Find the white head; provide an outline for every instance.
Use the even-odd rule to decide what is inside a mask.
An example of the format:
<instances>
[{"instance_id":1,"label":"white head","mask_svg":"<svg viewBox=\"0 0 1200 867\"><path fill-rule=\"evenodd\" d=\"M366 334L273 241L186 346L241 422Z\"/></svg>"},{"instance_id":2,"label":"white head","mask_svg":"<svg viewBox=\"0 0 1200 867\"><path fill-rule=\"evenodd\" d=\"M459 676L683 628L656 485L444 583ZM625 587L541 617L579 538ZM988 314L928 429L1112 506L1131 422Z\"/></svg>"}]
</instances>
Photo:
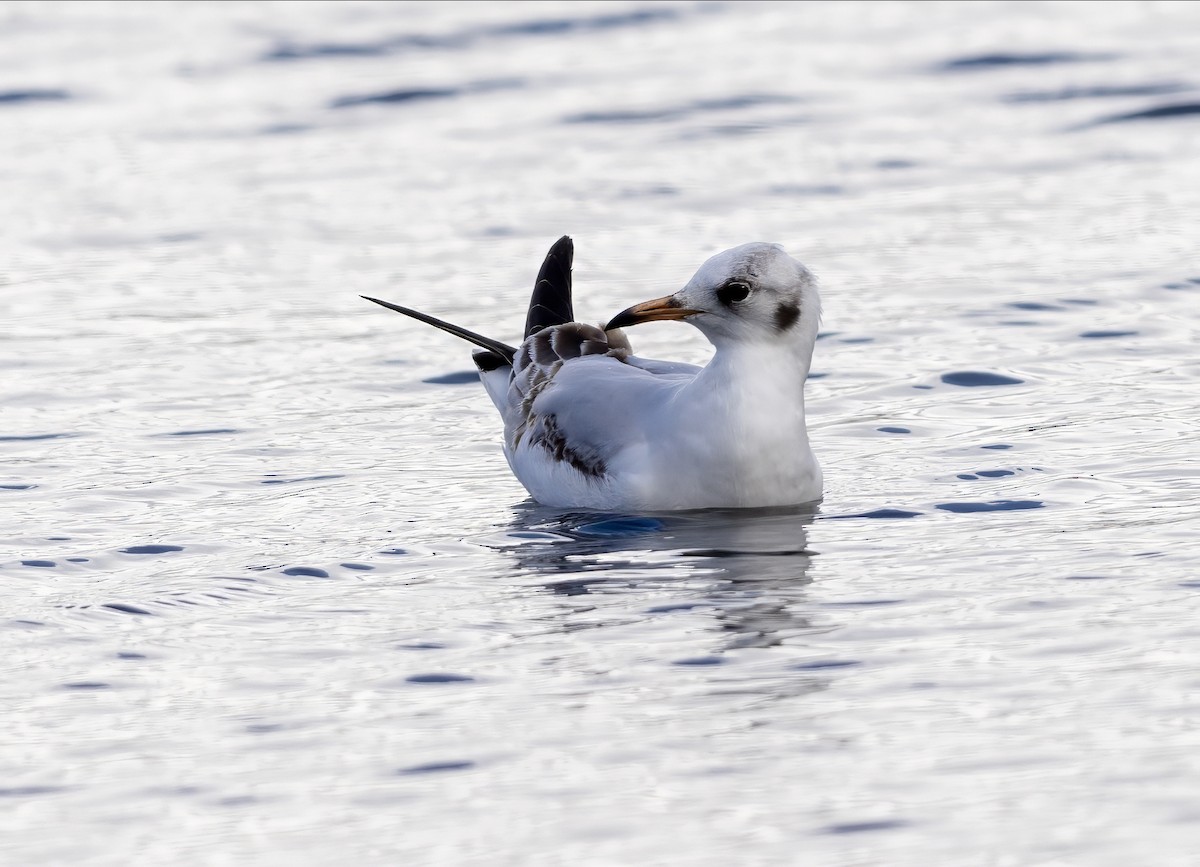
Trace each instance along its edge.
<instances>
[{"instance_id":1,"label":"white head","mask_svg":"<svg viewBox=\"0 0 1200 867\"><path fill-rule=\"evenodd\" d=\"M742 245L715 255L704 263L688 283L675 294L633 306L614 317L605 328L611 329L653 320L682 319L696 326L719 349L727 343L778 343L811 348L816 338L820 315L820 301L815 278L805 266L791 257L777 244L755 242Z\"/></svg>"}]
</instances>

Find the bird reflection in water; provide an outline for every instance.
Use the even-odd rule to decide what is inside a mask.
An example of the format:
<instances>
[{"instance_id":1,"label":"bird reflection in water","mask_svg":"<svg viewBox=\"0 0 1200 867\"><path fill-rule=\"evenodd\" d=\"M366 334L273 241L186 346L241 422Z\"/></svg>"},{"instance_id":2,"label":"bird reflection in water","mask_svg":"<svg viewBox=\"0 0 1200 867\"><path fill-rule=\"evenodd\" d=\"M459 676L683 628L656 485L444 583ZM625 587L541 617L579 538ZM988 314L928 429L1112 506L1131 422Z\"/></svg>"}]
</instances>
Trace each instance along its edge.
<instances>
[{"instance_id":1,"label":"bird reflection in water","mask_svg":"<svg viewBox=\"0 0 1200 867\"><path fill-rule=\"evenodd\" d=\"M728 640L717 650L778 645L792 635L828 629L812 620L813 605L806 599L812 552L807 546L807 527L815 518L814 506L750 510L717 510L631 515L556 510L528 502L517 505L511 528L492 544L516 558L519 573L537 578L552 593L572 597L603 594L662 592L670 597L644 610L651 616L677 610L709 609ZM574 606L563 610L566 618L580 611Z\"/></svg>"}]
</instances>

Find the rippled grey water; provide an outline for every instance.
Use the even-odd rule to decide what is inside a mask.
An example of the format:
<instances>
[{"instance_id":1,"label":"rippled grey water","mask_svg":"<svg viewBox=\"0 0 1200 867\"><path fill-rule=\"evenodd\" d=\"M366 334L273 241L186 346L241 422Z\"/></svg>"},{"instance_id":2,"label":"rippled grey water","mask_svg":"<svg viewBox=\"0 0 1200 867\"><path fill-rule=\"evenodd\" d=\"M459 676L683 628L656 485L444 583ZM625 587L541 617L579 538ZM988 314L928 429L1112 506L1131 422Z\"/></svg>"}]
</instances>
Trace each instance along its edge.
<instances>
[{"instance_id":1,"label":"rippled grey water","mask_svg":"<svg viewBox=\"0 0 1200 867\"><path fill-rule=\"evenodd\" d=\"M0 8L0 509L0 704L0 859L7 863L1071 865L1192 865L1200 848L1200 577L1197 573L1200 284L1200 10L1192 3L10 4ZM809 513L562 514L530 503L503 464L495 417L458 342L359 301L360 292L414 305L512 341L541 254L563 232L575 236L578 310L592 321L680 285L709 253L752 239L781 241L823 278L826 314L810 389L812 435L828 477L825 501ZM633 333L642 354L702 362L707 347L690 328L662 324Z\"/></svg>"}]
</instances>

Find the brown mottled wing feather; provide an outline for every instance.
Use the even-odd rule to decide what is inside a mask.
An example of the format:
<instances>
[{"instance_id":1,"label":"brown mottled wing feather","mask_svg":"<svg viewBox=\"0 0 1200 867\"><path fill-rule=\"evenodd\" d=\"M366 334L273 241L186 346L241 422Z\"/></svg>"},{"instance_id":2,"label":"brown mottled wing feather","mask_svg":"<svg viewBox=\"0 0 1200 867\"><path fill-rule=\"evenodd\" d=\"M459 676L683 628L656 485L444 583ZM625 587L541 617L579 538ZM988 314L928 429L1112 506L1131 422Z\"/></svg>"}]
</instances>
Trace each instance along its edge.
<instances>
[{"instance_id":1,"label":"brown mottled wing feather","mask_svg":"<svg viewBox=\"0 0 1200 867\"><path fill-rule=\"evenodd\" d=\"M628 354L627 349L611 347L603 329L584 323L572 322L567 324L538 331L526 340L518 350L514 364L509 396L515 411L508 424L508 444L514 451L527 436L530 444L543 446L554 459L567 462L586 475L597 476L604 474L604 461L597 455L570 448L559 430L555 416L539 416L533 409L538 396L549 386L564 363L587 356L605 356L624 361Z\"/></svg>"}]
</instances>

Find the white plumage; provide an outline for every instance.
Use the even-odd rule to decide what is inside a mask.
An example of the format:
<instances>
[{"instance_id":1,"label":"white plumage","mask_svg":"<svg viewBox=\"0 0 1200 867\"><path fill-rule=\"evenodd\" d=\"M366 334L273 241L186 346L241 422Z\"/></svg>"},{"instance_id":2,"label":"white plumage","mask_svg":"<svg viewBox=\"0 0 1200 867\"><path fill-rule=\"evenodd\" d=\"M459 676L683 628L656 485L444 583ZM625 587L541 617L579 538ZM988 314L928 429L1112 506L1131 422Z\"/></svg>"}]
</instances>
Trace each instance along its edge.
<instances>
[{"instance_id":1,"label":"white plumage","mask_svg":"<svg viewBox=\"0 0 1200 867\"><path fill-rule=\"evenodd\" d=\"M608 510L676 510L715 507L759 507L798 504L821 498L822 473L808 442L803 394L821 313L816 281L807 269L774 244L749 243L711 257L678 293L631 307L614 317L604 329L571 321L571 240L564 237L550 249L535 287L526 326L526 338L516 349L398 305L376 302L452 332L486 348L474 354L486 390L504 420L504 453L514 473L536 501L550 506ZM679 319L698 327L716 348L706 367L642 359L632 355L620 327L661 319Z\"/></svg>"}]
</instances>

